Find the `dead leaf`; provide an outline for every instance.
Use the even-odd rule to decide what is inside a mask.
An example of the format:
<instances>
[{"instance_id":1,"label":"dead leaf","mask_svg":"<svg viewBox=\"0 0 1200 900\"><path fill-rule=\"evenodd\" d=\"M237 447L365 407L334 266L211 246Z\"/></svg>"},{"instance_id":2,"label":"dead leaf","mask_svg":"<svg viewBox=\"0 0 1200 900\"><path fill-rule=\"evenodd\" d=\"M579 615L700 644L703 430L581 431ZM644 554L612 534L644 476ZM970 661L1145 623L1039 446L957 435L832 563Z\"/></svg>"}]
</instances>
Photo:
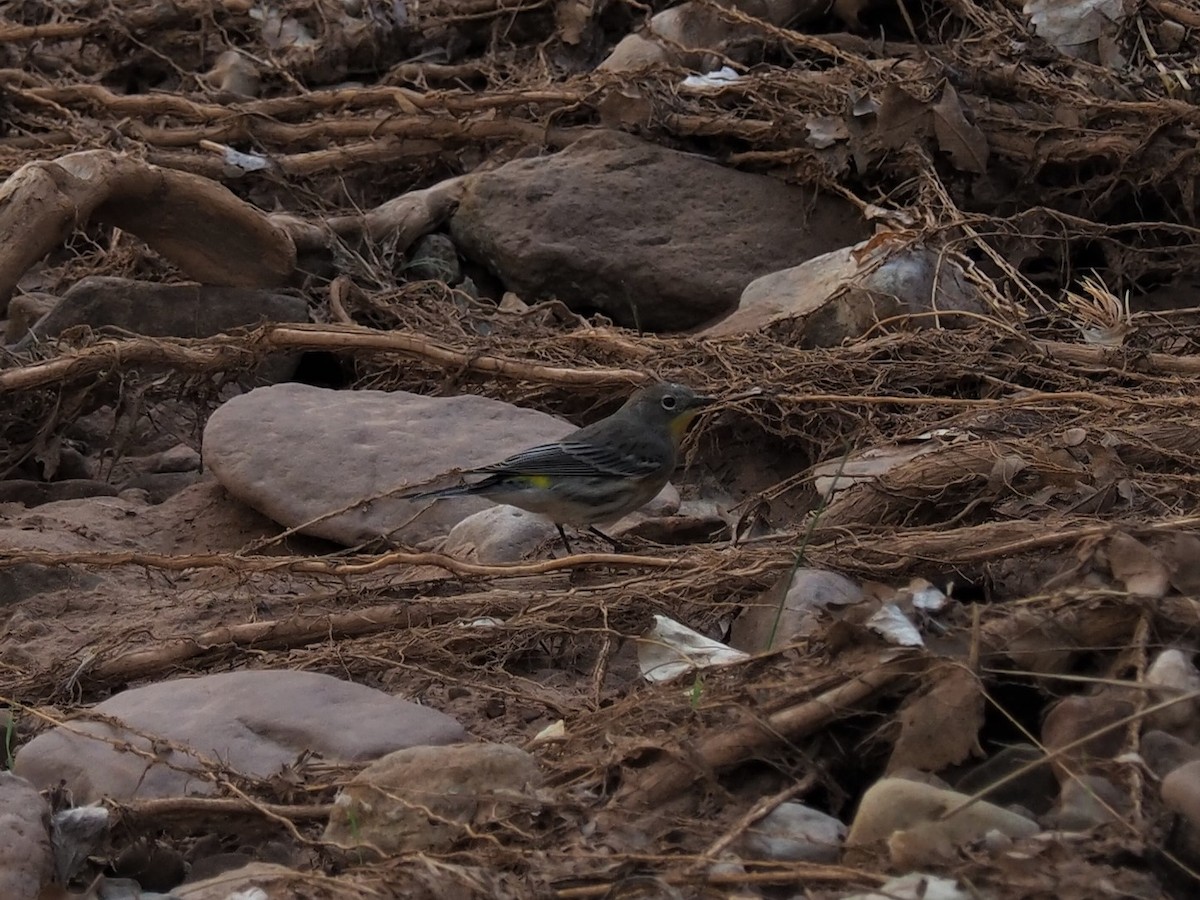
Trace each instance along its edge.
<instances>
[{"instance_id":1,"label":"dead leaf","mask_svg":"<svg viewBox=\"0 0 1200 900\"><path fill-rule=\"evenodd\" d=\"M1042 463L1043 479L1044 483L1072 489L1082 483L1087 484L1091 481L1087 468L1066 448L1052 448L1045 452L1038 455Z\"/></svg>"},{"instance_id":2,"label":"dead leaf","mask_svg":"<svg viewBox=\"0 0 1200 900\"><path fill-rule=\"evenodd\" d=\"M1015 495L1004 499L995 506L996 511L1005 516L1016 518L1023 518L1049 509L1064 491L1061 487L1051 485L1042 487L1030 494L1024 495Z\"/></svg>"},{"instance_id":3,"label":"dead leaf","mask_svg":"<svg viewBox=\"0 0 1200 900\"><path fill-rule=\"evenodd\" d=\"M932 110L934 131L940 149L948 154L955 167L961 171L982 174L986 172L989 150L986 138L979 128L967 120L957 93L951 85L947 82L939 100Z\"/></svg>"},{"instance_id":4,"label":"dead leaf","mask_svg":"<svg viewBox=\"0 0 1200 900\"><path fill-rule=\"evenodd\" d=\"M901 730L886 769L891 772L906 768L935 772L962 762L972 755L983 755L978 746L978 733L984 722L984 694L978 679L967 669L957 665L947 665L937 671L930 689L904 703L898 714Z\"/></svg>"},{"instance_id":5,"label":"dead leaf","mask_svg":"<svg viewBox=\"0 0 1200 900\"><path fill-rule=\"evenodd\" d=\"M60 466L62 445L61 436L53 435L41 442L34 452L34 459L42 466L42 478L46 481L52 481Z\"/></svg>"},{"instance_id":6,"label":"dead leaf","mask_svg":"<svg viewBox=\"0 0 1200 900\"><path fill-rule=\"evenodd\" d=\"M1009 454L996 460L988 478L988 486L990 493L999 494L1002 488L1006 488L1005 493L1011 491L1015 477L1029 465L1028 461L1015 454Z\"/></svg>"},{"instance_id":7,"label":"dead leaf","mask_svg":"<svg viewBox=\"0 0 1200 900\"><path fill-rule=\"evenodd\" d=\"M861 584L863 599L874 602L876 610L880 604L895 602L898 592L896 588L886 583L870 580L863 580Z\"/></svg>"},{"instance_id":8,"label":"dead leaf","mask_svg":"<svg viewBox=\"0 0 1200 900\"><path fill-rule=\"evenodd\" d=\"M1045 623L1032 615L1015 617L1002 628L996 628L994 646L1018 667L1034 672L1048 674L1062 673L1069 670L1075 653L1064 645L1063 635L1050 632Z\"/></svg>"},{"instance_id":9,"label":"dead leaf","mask_svg":"<svg viewBox=\"0 0 1200 900\"><path fill-rule=\"evenodd\" d=\"M1093 476L1093 482L1097 484L1113 484L1128 472L1128 468L1122 461L1118 454L1109 448L1101 446L1092 448L1090 452L1090 459Z\"/></svg>"},{"instance_id":10,"label":"dead leaf","mask_svg":"<svg viewBox=\"0 0 1200 900\"><path fill-rule=\"evenodd\" d=\"M519 295L511 291L505 291L498 306L499 310L505 312L518 313L522 313L526 311L530 308L528 304L523 301Z\"/></svg>"},{"instance_id":11,"label":"dead leaf","mask_svg":"<svg viewBox=\"0 0 1200 900\"><path fill-rule=\"evenodd\" d=\"M1189 533L1175 533L1169 541L1157 548L1168 572L1171 585L1182 594L1189 595L1200 593L1200 536Z\"/></svg>"},{"instance_id":12,"label":"dead leaf","mask_svg":"<svg viewBox=\"0 0 1200 900\"><path fill-rule=\"evenodd\" d=\"M601 121L606 127L616 128L648 124L653 109L652 104L633 87L626 85L606 92L597 107Z\"/></svg>"},{"instance_id":13,"label":"dead leaf","mask_svg":"<svg viewBox=\"0 0 1200 900\"><path fill-rule=\"evenodd\" d=\"M888 149L899 149L910 144L916 136L924 134L927 130L930 116L928 104L914 97L896 84L889 84L884 91L877 117L878 138L881 146Z\"/></svg>"},{"instance_id":14,"label":"dead leaf","mask_svg":"<svg viewBox=\"0 0 1200 900\"><path fill-rule=\"evenodd\" d=\"M1125 67L1127 60L1121 49L1121 45L1114 35L1107 34L1101 36L1097 42L1097 54L1101 65L1107 68L1116 70Z\"/></svg>"},{"instance_id":15,"label":"dead leaf","mask_svg":"<svg viewBox=\"0 0 1200 900\"><path fill-rule=\"evenodd\" d=\"M873 116L878 113L880 106L879 102L875 98L868 94L858 96L855 91L852 95L853 102L851 108L852 115L856 117Z\"/></svg>"},{"instance_id":16,"label":"dead leaf","mask_svg":"<svg viewBox=\"0 0 1200 900\"><path fill-rule=\"evenodd\" d=\"M860 19L860 15L869 5L870 0L834 0L831 11L834 15L853 31L861 31L864 27Z\"/></svg>"},{"instance_id":17,"label":"dead leaf","mask_svg":"<svg viewBox=\"0 0 1200 900\"><path fill-rule=\"evenodd\" d=\"M565 44L576 45L581 42L583 34L589 23L592 13L592 5L584 0L559 0L554 11L556 24L560 38Z\"/></svg>"},{"instance_id":18,"label":"dead leaf","mask_svg":"<svg viewBox=\"0 0 1200 900\"><path fill-rule=\"evenodd\" d=\"M1115 506L1118 495L1114 483L1110 482L1094 487L1079 485L1074 492L1077 498L1074 502L1064 505L1064 511L1075 514L1098 515L1108 512Z\"/></svg>"},{"instance_id":19,"label":"dead leaf","mask_svg":"<svg viewBox=\"0 0 1200 900\"><path fill-rule=\"evenodd\" d=\"M1126 642L1138 614L1137 605L1117 604L1103 606L1079 605L1069 597L1046 608L1018 607L1003 616L984 623L980 633L980 642L989 654L994 653L1008 658L1019 668L1046 674L1070 671L1078 655L1093 647L1104 647ZM1028 560L1029 580L1047 593L1080 589L1103 589L1106 585L1091 570L1101 539L1086 538L1078 543L1074 562L1066 553L1054 553L1048 559ZM1005 567L1011 573L1019 564L1011 559ZM1058 574L1046 576L1057 567Z\"/></svg>"},{"instance_id":20,"label":"dead leaf","mask_svg":"<svg viewBox=\"0 0 1200 900\"><path fill-rule=\"evenodd\" d=\"M1106 551L1110 570L1114 579L1122 583L1131 594L1159 598L1165 596L1170 582L1168 569L1151 548L1125 533L1119 532L1107 540Z\"/></svg>"},{"instance_id":21,"label":"dead leaf","mask_svg":"<svg viewBox=\"0 0 1200 900\"><path fill-rule=\"evenodd\" d=\"M866 623L868 628L880 636L890 644L899 646L916 647L924 646L924 640L919 630L907 615L895 603L885 603Z\"/></svg>"},{"instance_id":22,"label":"dead leaf","mask_svg":"<svg viewBox=\"0 0 1200 900\"><path fill-rule=\"evenodd\" d=\"M825 149L840 141L849 140L850 133L843 119L832 116L810 118L805 124L809 133L805 142L816 149Z\"/></svg>"},{"instance_id":23,"label":"dead leaf","mask_svg":"<svg viewBox=\"0 0 1200 900\"><path fill-rule=\"evenodd\" d=\"M850 249L851 257L860 265L878 255L893 250L899 251L908 247L919 235L910 230L883 229L877 232L865 241ZM872 451L868 450L863 455L871 455Z\"/></svg>"},{"instance_id":24,"label":"dead leaf","mask_svg":"<svg viewBox=\"0 0 1200 900\"><path fill-rule=\"evenodd\" d=\"M814 467L812 474L814 488L821 496L828 497L859 484L876 482L893 469L921 456L935 451L940 447L935 441L906 447L888 446L871 448L850 459L834 459Z\"/></svg>"},{"instance_id":25,"label":"dead leaf","mask_svg":"<svg viewBox=\"0 0 1200 900\"><path fill-rule=\"evenodd\" d=\"M1116 484L1117 490L1119 495L1127 504L1132 505L1138 493L1137 485L1135 481L1131 479L1126 478L1118 480Z\"/></svg>"},{"instance_id":26,"label":"dead leaf","mask_svg":"<svg viewBox=\"0 0 1200 900\"><path fill-rule=\"evenodd\" d=\"M1037 35L1068 55L1096 62L1101 61L1096 44L1102 37L1115 35L1128 14L1122 0L1027 0L1022 11L1029 17Z\"/></svg>"},{"instance_id":27,"label":"dead leaf","mask_svg":"<svg viewBox=\"0 0 1200 900\"><path fill-rule=\"evenodd\" d=\"M1085 428L1076 427L1065 430L1062 435L1062 444L1066 447L1075 447L1080 445L1086 440L1088 432Z\"/></svg>"},{"instance_id":28,"label":"dead leaf","mask_svg":"<svg viewBox=\"0 0 1200 900\"><path fill-rule=\"evenodd\" d=\"M889 838L887 843L890 859L895 866L902 870L921 868L944 863L954 859L957 849L940 821L920 823L911 828L896 831Z\"/></svg>"},{"instance_id":29,"label":"dead leaf","mask_svg":"<svg viewBox=\"0 0 1200 900\"><path fill-rule=\"evenodd\" d=\"M949 583L945 592L924 578L914 576L901 593L901 598L896 601L898 606L907 611L914 609L927 614L940 612L946 608L951 602L949 594L953 593L953 582Z\"/></svg>"},{"instance_id":30,"label":"dead leaf","mask_svg":"<svg viewBox=\"0 0 1200 900\"><path fill-rule=\"evenodd\" d=\"M832 146L820 151L816 155L820 163L822 171L838 179L849 171L850 161L853 155L848 142L837 142Z\"/></svg>"}]
</instances>

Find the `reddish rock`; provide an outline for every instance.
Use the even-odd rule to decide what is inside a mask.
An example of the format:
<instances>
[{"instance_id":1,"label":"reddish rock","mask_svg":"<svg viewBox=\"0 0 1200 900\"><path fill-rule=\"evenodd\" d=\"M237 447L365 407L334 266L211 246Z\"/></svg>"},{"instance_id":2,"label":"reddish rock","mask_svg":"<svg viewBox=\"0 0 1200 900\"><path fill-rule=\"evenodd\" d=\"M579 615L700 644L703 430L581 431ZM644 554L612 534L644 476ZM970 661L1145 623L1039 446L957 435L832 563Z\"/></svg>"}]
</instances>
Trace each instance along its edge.
<instances>
[{"instance_id":1,"label":"reddish rock","mask_svg":"<svg viewBox=\"0 0 1200 900\"><path fill-rule=\"evenodd\" d=\"M486 265L512 290L528 302L555 297L579 313L600 312L622 325L653 330L680 330L694 327L734 309L745 286L758 277L865 238L867 230L857 211L845 200L764 176L740 171L613 132L605 132L581 140L559 154L516 161L471 178L450 227L457 244L466 255Z\"/></svg>"}]
</instances>

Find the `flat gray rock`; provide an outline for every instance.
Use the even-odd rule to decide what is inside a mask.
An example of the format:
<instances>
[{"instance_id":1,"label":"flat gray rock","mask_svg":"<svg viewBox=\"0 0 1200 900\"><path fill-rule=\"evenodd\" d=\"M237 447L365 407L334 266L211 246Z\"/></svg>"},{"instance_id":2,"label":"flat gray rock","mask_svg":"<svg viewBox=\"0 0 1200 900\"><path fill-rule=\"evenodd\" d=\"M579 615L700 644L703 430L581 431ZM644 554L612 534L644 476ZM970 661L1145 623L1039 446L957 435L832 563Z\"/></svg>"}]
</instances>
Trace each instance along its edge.
<instances>
[{"instance_id":1,"label":"flat gray rock","mask_svg":"<svg viewBox=\"0 0 1200 900\"><path fill-rule=\"evenodd\" d=\"M973 318L953 315L957 312L984 314L989 310L980 292L968 281L960 265L928 248L869 247L870 241L817 256L797 266L766 274L752 281L742 292L737 310L700 333L706 337L765 331L806 348L836 346L876 328L881 320L913 314L908 327L964 327L974 323ZM937 318L920 316L931 311L940 312Z\"/></svg>"},{"instance_id":2,"label":"flat gray rock","mask_svg":"<svg viewBox=\"0 0 1200 900\"><path fill-rule=\"evenodd\" d=\"M1171 734L1157 730L1151 730L1142 735L1140 753L1150 770L1159 778L1164 778L1177 768L1187 763L1200 760L1200 748Z\"/></svg>"},{"instance_id":3,"label":"flat gray rock","mask_svg":"<svg viewBox=\"0 0 1200 900\"><path fill-rule=\"evenodd\" d=\"M460 520L492 505L481 498L408 501L380 495L428 482L431 489L457 483L456 470L492 463L535 444L557 439L575 428L569 423L544 413L477 396L432 397L397 391L337 391L296 384L285 384L257 389L228 401L211 415L203 436L203 461L232 495L285 527L296 527L330 513L338 514L302 528L302 532L351 546L387 535L409 546L446 535Z\"/></svg>"},{"instance_id":4,"label":"flat gray rock","mask_svg":"<svg viewBox=\"0 0 1200 900\"><path fill-rule=\"evenodd\" d=\"M125 691L95 706L93 712L122 722L125 728L83 719L49 730L20 748L13 770L43 790L65 781L78 805L94 802L106 796L121 800L208 794L214 790L203 763L193 753L252 777L268 777L294 762L303 752L314 751L328 759L346 762L373 760L400 748L461 742L468 736L460 724L450 716L374 689L319 673L282 670L249 670L165 681ZM147 761L152 746L148 736L158 739L151 752L161 763ZM134 750L117 750L114 745L129 744Z\"/></svg>"},{"instance_id":5,"label":"flat gray rock","mask_svg":"<svg viewBox=\"0 0 1200 900\"><path fill-rule=\"evenodd\" d=\"M803 861L831 864L837 863L846 829L842 822L834 817L800 803L791 802L782 804L766 816L747 828L739 842L740 855L746 859L786 862Z\"/></svg>"},{"instance_id":6,"label":"flat gray rock","mask_svg":"<svg viewBox=\"0 0 1200 900\"><path fill-rule=\"evenodd\" d=\"M488 267L527 303L556 297L578 313L601 312L623 326L682 331L734 310L744 288L755 278L864 239L869 232L860 214L844 199L766 176L734 170L693 154L674 151L616 132L600 132L581 139L560 153L510 162L496 169L471 176L451 223L451 234L463 254Z\"/></svg>"},{"instance_id":7,"label":"flat gray rock","mask_svg":"<svg viewBox=\"0 0 1200 900\"><path fill-rule=\"evenodd\" d=\"M798 637L812 634L819 628L822 617L827 614L830 607L848 606L861 601L863 597L862 587L838 573L807 567L800 567L787 574L771 588L744 606L743 611L734 621L729 642L732 647L751 653L756 653L791 642Z\"/></svg>"}]
</instances>

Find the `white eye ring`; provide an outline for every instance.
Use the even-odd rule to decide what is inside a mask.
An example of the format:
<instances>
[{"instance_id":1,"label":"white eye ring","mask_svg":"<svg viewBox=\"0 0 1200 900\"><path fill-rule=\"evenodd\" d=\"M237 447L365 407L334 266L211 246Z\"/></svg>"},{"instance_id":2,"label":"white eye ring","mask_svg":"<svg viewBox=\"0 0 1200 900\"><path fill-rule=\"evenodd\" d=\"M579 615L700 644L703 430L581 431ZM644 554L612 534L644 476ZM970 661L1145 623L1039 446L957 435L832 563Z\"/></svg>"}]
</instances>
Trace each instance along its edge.
<instances>
[{"instance_id":1,"label":"white eye ring","mask_svg":"<svg viewBox=\"0 0 1200 900\"><path fill-rule=\"evenodd\" d=\"M677 401L675 397L671 395L667 395L662 398L661 405L664 409L669 411L675 409L677 405Z\"/></svg>"}]
</instances>

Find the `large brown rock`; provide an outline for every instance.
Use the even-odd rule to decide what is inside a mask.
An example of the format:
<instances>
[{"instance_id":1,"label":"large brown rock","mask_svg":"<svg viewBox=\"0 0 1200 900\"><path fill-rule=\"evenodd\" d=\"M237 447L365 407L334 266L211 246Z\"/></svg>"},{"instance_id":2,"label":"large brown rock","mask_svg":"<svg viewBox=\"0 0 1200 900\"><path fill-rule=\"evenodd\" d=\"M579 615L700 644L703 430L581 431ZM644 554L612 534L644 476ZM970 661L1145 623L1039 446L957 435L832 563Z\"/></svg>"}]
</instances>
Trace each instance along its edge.
<instances>
[{"instance_id":1,"label":"large brown rock","mask_svg":"<svg viewBox=\"0 0 1200 900\"><path fill-rule=\"evenodd\" d=\"M8 772L0 772L0 896L7 900L34 900L53 875L53 858L49 833L50 809L36 788L27 781Z\"/></svg>"},{"instance_id":2,"label":"large brown rock","mask_svg":"<svg viewBox=\"0 0 1200 900\"><path fill-rule=\"evenodd\" d=\"M211 285L192 283L160 284L116 277L92 276L80 280L67 291L60 302L31 328L32 337L55 337L65 329L79 325L94 327L114 326L142 335L161 337L199 338L262 322L308 322L307 304L303 298L255 288Z\"/></svg>"},{"instance_id":3,"label":"large brown rock","mask_svg":"<svg viewBox=\"0 0 1200 900\"><path fill-rule=\"evenodd\" d=\"M743 62L750 58L753 43L746 38L756 35L756 25L733 22L720 8L693 2L685 2L654 14L641 30L626 35L597 67L599 71L634 71L657 65L668 65L684 68L712 69L718 61L731 58ZM793 28L829 13L829 6L817 0L737 0L729 5L757 18L779 25L790 24Z\"/></svg>"},{"instance_id":4,"label":"large brown rock","mask_svg":"<svg viewBox=\"0 0 1200 900\"><path fill-rule=\"evenodd\" d=\"M388 535L401 542L414 544L447 534L456 523L491 504L480 498L411 501L383 495L410 485L442 486L456 482L454 477L436 480L451 471L494 462L537 443L558 439L574 427L548 414L473 395L437 398L398 391L333 391L293 383L257 389L228 401L209 418L203 437L203 459L231 494L285 527L305 526L305 533L350 545Z\"/></svg>"},{"instance_id":5,"label":"large brown rock","mask_svg":"<svg viewBox=\"0 0 1200 900\"><path fill-rule=\"evenodd\" d=\"M123 692L95 706L94 712L124 726L98 721L75 721L43 733L19 750L13 770L44 790L65 781L77 804L91 803L106 796L122 800L212 793L214 784L206 775L214 762L252 777L270 777L310 750L332 760L347 762L371 760L403 747L461 742L467 734L452 717L372 688L314 672L279 670L250 670L163 681Z\"/></svg>"},{"instance_id":6,"label":"large brown rock","mask_svg":"<svg viewBox=\"0 0 1200 900\"><path fill-rule=\"evenodd\" d=\"M743 289L755 278L863 239L868 231L860 216L847 201L760 175L740 172L693 155L672 151L613 131L586 137L556 155L514 161L471 178L450 227L461 251L492 269L509 288L528 300L556 297L578 312L602 312L621 325L657 330L680 330L693 327L733 310Z\"/></svg>"}]
</instances>

